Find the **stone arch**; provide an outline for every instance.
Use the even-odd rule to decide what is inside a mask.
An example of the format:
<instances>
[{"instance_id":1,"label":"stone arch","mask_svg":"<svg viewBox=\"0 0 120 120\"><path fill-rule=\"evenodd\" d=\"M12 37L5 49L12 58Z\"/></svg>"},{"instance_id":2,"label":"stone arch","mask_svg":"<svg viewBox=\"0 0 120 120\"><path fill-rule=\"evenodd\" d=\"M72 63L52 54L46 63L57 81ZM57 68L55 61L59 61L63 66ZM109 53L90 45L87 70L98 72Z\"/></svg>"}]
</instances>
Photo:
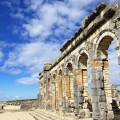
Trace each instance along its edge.
<instances>
[{"instance_id":1,"label":"stone arch","mask_svg":"<svg viewBox=\"0 0 120 120\"><path fill-rule=\"evenodd\" d=\"M72 109L74 106L74 101L75 103L74 99L75 101L74 94L74 69L73 64L70 60L68 63L67 61L66 67L66 71L65 84L66 84L65 87L66 94L67 98L66 96L67 100L67 105L68 111L73 112L73 109Z\"/></svg>"},{"instance_id":2,"label":"stone arch","mask_svg":"<svg viewBox=\"0 0 120 120\"><path fill-rule=\"evenodd\" d=\"M84 53L88 56L89 59L89 54L87 50L84 48L82 48L79 52L80 56L83 52Z\"/></svg>"},{"instance_id":3,"label":"stone arch","mask_svg":"<svg viewBox=\"0 0 120 120\"><path fill-rule=\"evenodd\" d=\"M56 78L56 74L54 72L52 76L53 76L53 80L54 79Z\"/></svg>"},{"instance_id":4,"label":"stone arch","mask_svg":"<svg viewBox=\"0 0 120 120\"><path fill-rule=\"evenodd\" d=\"M73 72L73 67L71 63L69 63L68 62L67 67L70 72Z\"/></svg>"},{"instance_id":5,"label":"stone arch","mask_svg":"<svg viewBox=\"0 0 120 120\"><path fill-rule=\"evenodd\" d=\"M73 67L73 63L70 59L70 61L68 61L65 63L65 67L66 69L68 64L72 64Z\"/></svg>"},{"instance_id":6,"label":"stone arch","mask_svg":"<svg viewBox=\"0 0 120 120\"><path fill-rule=\"evenodd\" d=\"M65 66L65 71L66 75L69 74L73 74L74 70L74 66L72 61L70 61L66 63Z\"/></svg>"},{"instance_id":7,"label":"stone arch","mask_svg":"<svg viewBox=\"0 0 120 120\"><path fill-rule=\"evenodd\" d=\"M62 70L60 69L58 72L58 74L62 76L63 74Z\"/></svg>"},{"instance_id":8,"label":"stone arch","mask_svg":"<svg viewBox=\"0 0 120 120\"><path fill-rule=\"evenodd\" d=\"M120 48L119 47L120 43L115 33L114 33L110 31L104 31L106 32L103 31L102 33L97 40L98 41L94 41L97 42L93 44L96 44L95 53L95 58L97 58L97 54L99 47L99 46L101 42L105 37L110 37L108 38L112 40L107 42L111 42L108 44L110 45L113 40L117 41L116 42L116 47ZM118 56L120 56L120 50L118 50ZM107 46L106 45L106 47L107 47ZM110 46L108 46L108 47L109 47Z\"/></svg>"},{"instance_id":9,"label":"stone arch","mask_svg":"<svg viewBox=\"0 0 120 120\"><path fill-rule=\"evenodd\" d=\"M81 98L80 102L81 106L86 106L82 108L84 108L85 116L85 117L89 117L90 115L90 111L92 111L92 106L90 100L91 102L91 100L88 94L88 65L89 55L87 51L88 50L83 49L80 51L80 55L78 57L77 62L78 60L77 64L78 62L79 74L80 78L78 79L79 81L78 80L80 92L81 97L79 98Z\"/></svg>"},{"instance_id":10,"label":"stone arch","mask_svg":"<svg viewBox=\"0 0 120 120\"><path fill-rule=\"evenodd\" d=\"M79 63L80 57L85 56L87 57L87 62L89 59L89 52L88 54L87 50L83 49L81 51L80 49L79 56L77 58L77 64L79 67Z\"/></svg>"},{"instance_id":11,"label":"stone arch","mask_svg":"<svg viewBox=\"0 0 120 120\"><path fill-rule=\"evenodd\" d=\"M116 33L114 33L110 31L106 31L104 32L103 30L102 34L101 34L96 42L95 55L95 62L94 66L95 70L93 74L94 74L95 80L93 80L95 84L92 85L95 86L96 86L93 90L93 94L95 92L94 90L96 90L97 88L98 93L97 91L98 99L98 105L97 105L99 109L100 113L99 112L100 117L103 117L107 119L114 118L114 117L111 104L112 104L112 93L111 82L109 78L109 66L108 55L108 51L107 51L113 40L116 41L116 47L119 47L119 43L118 39L115 34ZM119 57L119 53L118 51L118 55ZM104 107L104 108L102 107L103 105ZM107 114L106 112L107 109Z\"/></svg>"}]
</instances>

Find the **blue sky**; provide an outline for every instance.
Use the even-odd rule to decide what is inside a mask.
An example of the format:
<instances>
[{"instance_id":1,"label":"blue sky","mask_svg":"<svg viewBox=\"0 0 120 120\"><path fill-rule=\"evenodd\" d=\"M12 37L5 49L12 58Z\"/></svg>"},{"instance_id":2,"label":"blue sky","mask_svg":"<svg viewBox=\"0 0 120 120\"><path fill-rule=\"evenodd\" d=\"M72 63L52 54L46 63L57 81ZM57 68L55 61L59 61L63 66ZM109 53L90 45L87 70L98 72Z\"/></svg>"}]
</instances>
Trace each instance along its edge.
<instances>
[{"instance_id":1,"label":"blue sky","mask_svg":"<svg viewBox=\"0 0 120 120\"><path fill-rule=\"evenodd\" d=\"M33 98L37 96L39 89L38 78L38 74L42 69L44 63L50 62L57 58L60 54L59 49L63 44L66 40L70 39L79 28L85 16L91 13L99 3L99 0L60 0L0 0L0 13L1 11L0 18L0 100L18 99Z\"/></svg>"}]
</instances>

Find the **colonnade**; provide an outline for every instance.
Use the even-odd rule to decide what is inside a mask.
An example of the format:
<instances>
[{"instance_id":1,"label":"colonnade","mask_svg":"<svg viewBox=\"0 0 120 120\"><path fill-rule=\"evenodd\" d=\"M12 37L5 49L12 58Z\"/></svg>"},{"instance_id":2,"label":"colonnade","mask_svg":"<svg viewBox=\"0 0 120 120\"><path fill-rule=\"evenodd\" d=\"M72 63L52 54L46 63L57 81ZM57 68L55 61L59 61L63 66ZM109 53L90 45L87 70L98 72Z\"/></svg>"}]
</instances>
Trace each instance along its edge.
<instances>
[{"instance_id":1,"label":"colonnade","mask_svg":"<svg viewBox=\"0 0 120 120\"><path fill-rule=\"evenodd\" d=\"M76 56L77 60L73 62L73 61L69 60L61 66L52 74L49 70L44 72L43 81L45 81L43 87L44 85L44 88L43 93L44 91L43 101L44 109L48 109L55 112L64 113L73 113L80 118L85 118L92 117L96 120L113 120L114 118L114 112L112 108L112 94L111 81L109 77L109 64L108 55L107 51L113 39L112 37L104 36L95 47L95 49L93 46L93 53L95 54L93 57L89 50L88 52L87 52L83 50L78 54ZM91 94L89 94L88 83L88 79L90 79L91 83ZM118 64L120 60L119 58L120 44L117 45L118 51ZM88 77L88 72L89 72L89 73L91 77L89 78ZM90 71L89 71L88 70L88 66L90 67Z\"/></svg>"}]
</instances>

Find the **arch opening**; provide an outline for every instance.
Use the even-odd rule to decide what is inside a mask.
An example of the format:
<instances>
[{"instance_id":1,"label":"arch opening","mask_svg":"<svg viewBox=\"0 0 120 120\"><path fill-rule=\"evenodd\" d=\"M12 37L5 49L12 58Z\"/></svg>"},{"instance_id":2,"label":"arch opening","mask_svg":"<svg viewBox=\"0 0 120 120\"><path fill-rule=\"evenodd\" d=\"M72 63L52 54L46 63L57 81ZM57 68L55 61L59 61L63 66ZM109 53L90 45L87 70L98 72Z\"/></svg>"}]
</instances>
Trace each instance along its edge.
<instances>
[{"instance_id":1,"label":"arch opening","mask_svg":"<svg viewBox=\"0 0 120 120\"><path fill-rule=\"evenodd\" d=\"M80 56L78 62L78 68L80 69L81 73L81 79L78 80L82 81L78 83L80 83L80 90L82 87L82 91L81 91L83 98L82 103L80 100L80 103L84 105L85 104L86 104L86 108L83 109L89 109L85 111L87 111L87 113L92 112L91 96L91 87L90 72L90 68L88 64L88 55L87 54L83 52Z\"/></svg>"},{"instance_id":2,"label":"arch opening","mask_svg":"<svg viewBox=\"0 0 120 120\"><path fill-rule=\"evenodd\" d=\"M80 57L79 58L78 65L79 65L81 69L87 69L87 65L88 57L86 54L87 53L82 53Z\"/></svg>"},{"instance_id":3,"label":"arch opening","mask_svg":"<svg viewBox=\"0 0 120 120\"><path fill-rule=\"evenodd\" d=\"M67 69L69 73L73 73L73 67L72 63L68 63L67 65Z\"/></svg>"},{"instance_id":4,"label":"arch opening","mask_svg":"<svg viewBox=\"0 0 120 120\"><path fill-rule=\"evenodd\" d=\"M108 35L109 36L104 36L101 40L98 45L97 52L97 58L100 62L101 60L101 64L103 76L103 88L102 88L105 94L106 102L107 107L109 111L108 110L108 114L111 110L116 118L117 114L120 114L120 111L119 107L120 105L117 106L114 104L116 100L116 103L118 103L117 98L113 95L118 91L114 89L113 90L114 86L119 86L120 82L120 66L118 64L118 60L117 62L118 58L117 59L118 55L116 48L117 48L117 44L114 38ZM119 112L119 113L116 113L116 108ZM111 106L112 104L111 108L112 107L110 110L110 104ZM120 97L120 95L118 92L117 95L118 93Z\"/></svg>"}]
</instances>

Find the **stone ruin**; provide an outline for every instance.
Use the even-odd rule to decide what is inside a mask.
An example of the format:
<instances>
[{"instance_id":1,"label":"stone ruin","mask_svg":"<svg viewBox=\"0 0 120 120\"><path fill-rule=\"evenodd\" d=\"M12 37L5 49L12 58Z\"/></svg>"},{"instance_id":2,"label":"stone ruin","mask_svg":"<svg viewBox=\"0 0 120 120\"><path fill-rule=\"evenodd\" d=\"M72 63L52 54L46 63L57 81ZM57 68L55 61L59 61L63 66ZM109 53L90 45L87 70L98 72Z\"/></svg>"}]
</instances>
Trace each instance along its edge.
<instances>
[{"instance_id":1,"label":"stone ruin","mask_svg":"<svg viewBox=\"0 0 120 120\"><path fill-rule=\"evenodd\" d=\"M111 80L109 78L109 70L108 49L113 39L116 43L116 48L118 59L118 65L120 65L120 6L115 4L100 4L93 13L86 18L81 28L75 34L71 39L66 42L60 50L61 51L61 55L54 63L50 64L45 64L43 71L39 74L40 76L40 85L39 106L41 109L50 110L55 112L64 113L69 113L73 114L78 118L87 118L91 117L95 120L120 120L120 118L116 118L120 115L119 109L120 110L119 105L117 113L114 105L118 103L118 99L120 100L120 95L116 100L113 94L115 92L112 88ZM87 77L88 65L89 65L91 70L90 75L91 73L92 79L91 77L92 92L91 97L88 93L89 89L88 88L88 81Z\"/></svg>"}]
</instances>

